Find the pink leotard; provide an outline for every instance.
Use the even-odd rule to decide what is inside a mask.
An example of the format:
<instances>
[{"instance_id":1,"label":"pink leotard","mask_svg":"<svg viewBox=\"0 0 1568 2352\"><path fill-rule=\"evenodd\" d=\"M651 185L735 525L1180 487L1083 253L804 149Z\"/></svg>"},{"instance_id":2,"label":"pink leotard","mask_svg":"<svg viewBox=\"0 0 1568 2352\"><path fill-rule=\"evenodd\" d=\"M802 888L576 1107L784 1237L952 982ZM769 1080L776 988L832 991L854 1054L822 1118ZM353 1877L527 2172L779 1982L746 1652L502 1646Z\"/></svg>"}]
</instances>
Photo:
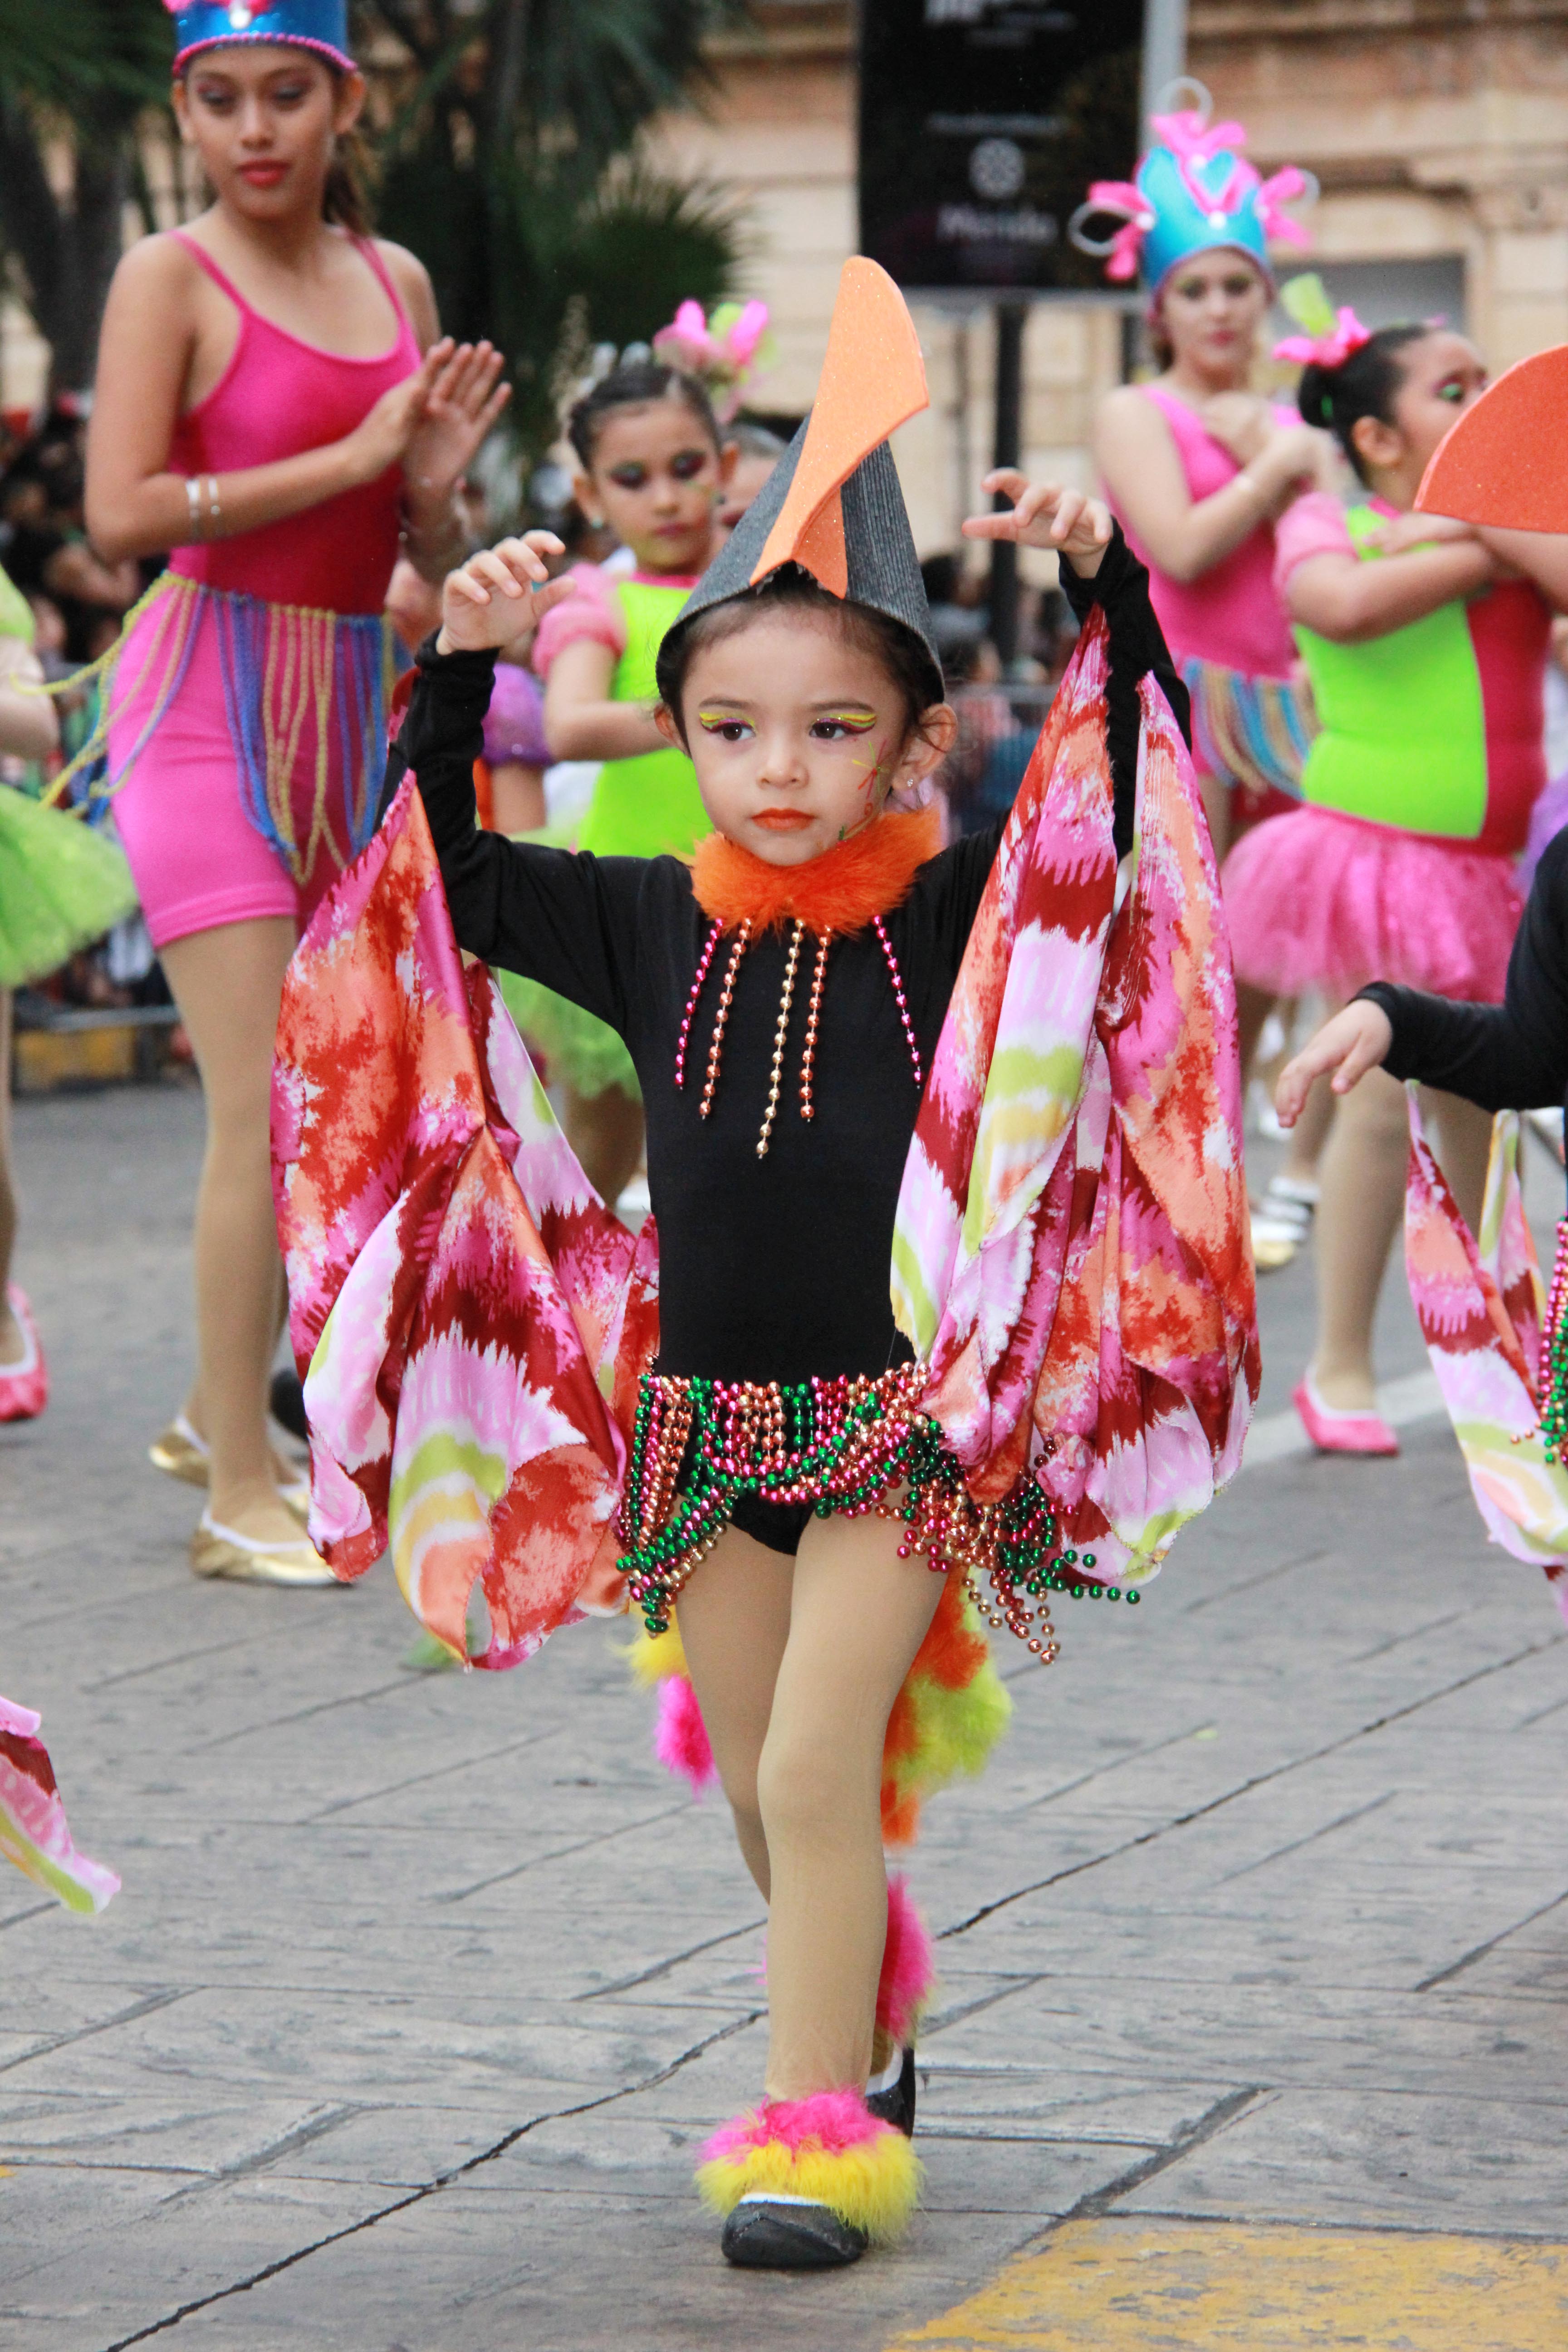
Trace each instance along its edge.
<instances>
[{"instance_id":1,"label":"pink leotard","mask_svg":"<svg viewBox=\"0 0 1568 2352\"><path fill-rule=\"evenodd\" d=\"M401 470L395 467L376 480L258 530L175 550L169 570L203 589L177 688L113 800L115 817L155 944L243 919L284 915L302 925L353 851L343 817L345 776L359 766L370 728L364 678L380 656L367 641L382 608L400 541ZM397 328L389 350L369 360L325 352L260 316L195 239L174 233L240 314L235 353L216 388L176 424L169 467L188 476L231 473L333 443L351 434L383 394L418 368L420 351L405 310L374 244L354 240L391 301ZM236 736L237 676L266 667L256 649L272 630L274 737L291 747L286 785L300 843L305 842L322 773L329 775L332 825L303 873L294 871L256 822L256 744L249 742L251 775ZM117 775L156 705L158 606L152 608L128 636L110 692L110 773ZM307 673L308 659L325 660L330 700L321 728L321 669ZM309 609L306 617L267 616L278 607ZM248 629L244 663L235 646Z\"/></svg>"},{"instance_id":2,"label":"pink leotard","mask_svg":"<svg viewBox=\"0 0 1568 2352\"><path fill-rule=\"evenodd\" d=\"M1273 581L1275 550L1272 526L1261 524L1227 556L1190 583L1173 580L1153 562L1122 517L1126 538L1149 568L1152 602L1178 668L1194 657L1257 677L1288 678L1296 661L1289 624ZM1165 417L1180 457L1191 498L1196 504L1222 489L1242 468L1229 449L1210 435L1192 410L1166 387L1150 383L1139 388ZM1296 421L1287 411L1279 410L1280 423Z\"/></svg>"}]
</instances>

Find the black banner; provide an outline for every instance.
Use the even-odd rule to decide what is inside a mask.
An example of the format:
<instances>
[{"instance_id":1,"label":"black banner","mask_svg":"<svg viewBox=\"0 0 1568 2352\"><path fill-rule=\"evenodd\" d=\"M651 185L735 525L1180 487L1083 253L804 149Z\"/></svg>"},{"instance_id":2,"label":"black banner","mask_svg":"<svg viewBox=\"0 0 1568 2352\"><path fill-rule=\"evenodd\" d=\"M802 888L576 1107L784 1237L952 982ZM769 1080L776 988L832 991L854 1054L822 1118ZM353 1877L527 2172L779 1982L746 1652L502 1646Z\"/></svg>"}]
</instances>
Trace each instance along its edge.
<instances>
[{"instance_id":1,"label":"black banner","mask_svg":"<svg viewBox=\"0 0 1568 2352\"><path fill-rule=\"evenodd\" d=\"M1130 179L1137 160L1142 0L1101 0L1093 11L1033 0L862 0L860 105L860 247L906 289L1057 291L1105 286L1101 266L1068 245L1066 225L1094 178Z\"/></svg>"}]
</instances>

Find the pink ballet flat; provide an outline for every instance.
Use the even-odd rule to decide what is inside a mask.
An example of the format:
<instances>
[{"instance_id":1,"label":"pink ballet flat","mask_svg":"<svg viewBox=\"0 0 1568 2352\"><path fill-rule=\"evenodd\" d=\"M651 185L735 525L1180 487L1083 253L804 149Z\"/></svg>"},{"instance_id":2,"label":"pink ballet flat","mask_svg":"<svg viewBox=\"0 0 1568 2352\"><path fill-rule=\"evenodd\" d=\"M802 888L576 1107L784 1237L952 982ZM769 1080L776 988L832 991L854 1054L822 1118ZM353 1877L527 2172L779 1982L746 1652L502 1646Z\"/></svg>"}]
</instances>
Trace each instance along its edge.
<instances>
[{"instance_id":1,"label":"pink ballet flat","mask_svg":"<svg viewBox=\"0 0 1568 2352\"><path fill-rule=\"evenodd\" d=\"M1313 1445L1321 1452L1379 1456L1396 1456L1400 1449L1394 1433L1377 1412L1353 1411L1328 1407L1317 1393L1310 1375L1305 1375L1293 1392L1292 1402Z\"/></svg>"},{"instance_id":2,"label":"pink ballet flat","mask_svg":"<svg viewBox=\"0 0 1568 2352\"><path fill-rule=\"evenodd\" d=\"M16 1285L7 1286L5 1299L24 1335L24 1355L17 1364L0 1366L0 1423L18 1422L37 1418L45 1410L48 1396L47 1369L26 1295Z\"/></svg>"}]
</instances>

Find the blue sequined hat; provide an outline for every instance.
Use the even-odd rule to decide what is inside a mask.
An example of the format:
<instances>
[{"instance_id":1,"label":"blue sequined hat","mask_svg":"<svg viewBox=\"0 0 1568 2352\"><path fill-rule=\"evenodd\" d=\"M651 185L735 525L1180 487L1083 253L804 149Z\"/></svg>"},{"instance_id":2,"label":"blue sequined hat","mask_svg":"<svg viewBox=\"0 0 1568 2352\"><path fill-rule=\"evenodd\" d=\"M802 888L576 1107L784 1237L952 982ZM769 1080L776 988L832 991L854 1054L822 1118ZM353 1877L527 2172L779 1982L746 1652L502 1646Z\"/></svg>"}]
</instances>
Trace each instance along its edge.
<instances>
[{"instance_id":1,"label":"blue sequined hat","mask_svg":"<svg viewBox=\"0 0 1568 2352\"><path fill-rule=\"evenodd\" d=\"M1194 254L1219 249L1236 249L1254 261L1272 286L1271 243L1309 246L1310 233L1284 206L1316 191L1310 176L1289 165L1265 181L1243 152L1247 133L1238 122L1210 123L1208 93L1199 85L1187 83L1200 96L1200 106L1149 118L1155 141L1144 154L1133 183L1096 182L1069 225L1069 235L1079 249L1107 260L1107 277L1122 283L1140 274L1152 294L1173 268ZM1121 220L1122 225L1110 238L1089 236L1083 225L1097 217Z\"/></svg>"},{"instance_id":2,"label":"blue sequined hat","mask_svg":"<svg viewBox=\"0 0 1568 2352\"><path fill-rule=\"evenodd\" d=\"M356 70L348 38L347 0L199 0L199 5L181 5L181 0L164 0L175 20L177 52L174 69L179 73L196 54L216 47L252 43L278 43L306 47L342 71Z\"/></svg>"}]
</instances>

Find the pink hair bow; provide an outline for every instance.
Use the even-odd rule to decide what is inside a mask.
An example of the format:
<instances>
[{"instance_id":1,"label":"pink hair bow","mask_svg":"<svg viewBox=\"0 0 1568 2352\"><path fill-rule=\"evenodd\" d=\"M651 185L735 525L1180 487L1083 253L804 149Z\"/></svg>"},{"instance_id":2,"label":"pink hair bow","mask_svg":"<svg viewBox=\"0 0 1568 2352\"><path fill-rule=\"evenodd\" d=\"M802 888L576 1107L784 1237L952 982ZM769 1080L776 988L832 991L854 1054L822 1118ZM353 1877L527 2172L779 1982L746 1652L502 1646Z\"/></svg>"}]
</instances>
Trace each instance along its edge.
<instances>
[{"instance_id":1,"label":"pink hair bow","mask_svg":"<svg viewBox=\"0 0 1568 2352\"><path fill-rule=\"evenodd\" d=\"M1349 306L1338 310L1334 330L1321 336L1300 335L1286 338L1274 347L1274 358L1304 365L1315 364L1330 373L1342 366L1353 353L1371 341L1371 331L1364 327Z\"/></svg>"},{"instance_id":2,"label":"pink hair bow","mask_svg":"<svg viewBox=\"0 0 1568 2352\"><path fill-rule=\"evenodd\" d=\"M699 301L689 298L679 305L674 320L654 336L651 347L659 359L701 379L709 388L720 421L728 423L739 407L744 385L759 365L766 364L770 312L766 303L759 299L721 305L708 318Z\"/></svg>"}]
</instances>

